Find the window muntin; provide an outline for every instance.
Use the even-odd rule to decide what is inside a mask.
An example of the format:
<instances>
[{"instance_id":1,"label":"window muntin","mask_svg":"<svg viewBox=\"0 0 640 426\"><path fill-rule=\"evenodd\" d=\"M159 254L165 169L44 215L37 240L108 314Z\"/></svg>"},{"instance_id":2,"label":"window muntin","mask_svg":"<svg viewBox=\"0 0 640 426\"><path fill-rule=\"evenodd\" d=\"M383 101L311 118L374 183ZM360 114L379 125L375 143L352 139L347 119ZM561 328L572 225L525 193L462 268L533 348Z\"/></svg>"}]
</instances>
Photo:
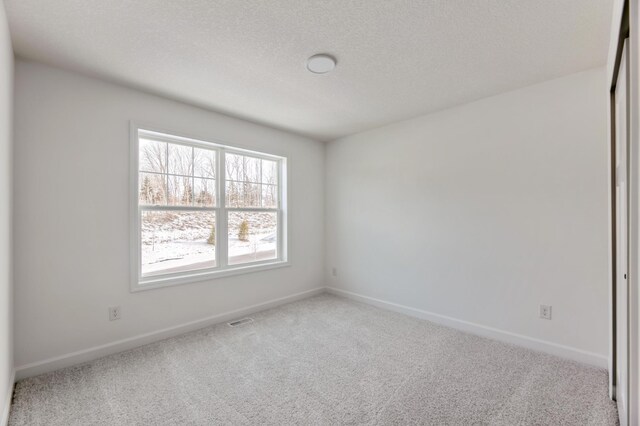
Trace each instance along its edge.
<instances>
[{"instance_id":1,"label":"window muntin","mask_svg":"<svg viewBox=\"0 0 640 426\"><path fill-rule=\"evenodd\" d=\"M136 128L132 149L135 160L136 213L134 227L136 232L133 289L149 288L211 277L234 271L240 272L248 267L281 263L286 263L283 197L284 188L282 178L286 160L280 157Z\"/></svg>"}]
</instances>

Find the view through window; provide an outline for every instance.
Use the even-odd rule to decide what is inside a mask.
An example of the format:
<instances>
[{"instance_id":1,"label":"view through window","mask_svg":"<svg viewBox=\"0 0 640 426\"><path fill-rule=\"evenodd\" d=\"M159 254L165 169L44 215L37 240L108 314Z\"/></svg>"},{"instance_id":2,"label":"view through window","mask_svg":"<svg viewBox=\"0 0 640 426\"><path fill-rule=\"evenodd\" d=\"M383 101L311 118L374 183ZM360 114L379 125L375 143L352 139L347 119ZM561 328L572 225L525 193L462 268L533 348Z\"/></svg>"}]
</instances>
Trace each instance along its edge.
<instances>
[{"instance_id":1,"label":"view through window","mask_svg":"<svg viewBox=\"0 0 640 426\"><path fill-rule=\"evenodd\" d=\"M284 158L139 129L137 140L137 216L136 227L138 231L137 250L138 283L165 278L182 277L189 274L238 269L243 266L284 260L282 245L282 189L281 178L284 165Z\"/></svg>"}]
</instances>

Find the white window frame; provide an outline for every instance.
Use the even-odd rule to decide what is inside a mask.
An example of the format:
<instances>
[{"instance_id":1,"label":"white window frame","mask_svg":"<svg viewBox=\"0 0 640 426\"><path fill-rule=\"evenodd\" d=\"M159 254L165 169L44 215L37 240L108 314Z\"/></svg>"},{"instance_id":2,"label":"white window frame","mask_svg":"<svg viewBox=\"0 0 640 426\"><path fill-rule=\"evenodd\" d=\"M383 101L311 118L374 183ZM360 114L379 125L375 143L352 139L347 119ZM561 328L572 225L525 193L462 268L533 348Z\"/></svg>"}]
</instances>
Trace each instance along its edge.
<instances>
[{"instance_id":1,"label":"white window frame","mask_svg":"<svg viewBox=\"0 0 640 426\"><path fill-rule=\"evenodd\" d=\"M289 266L288 247L287 182L287 157L257 151L220 142L184 136L177 133L158 129L153 126L141 125L131 122L130 128L130 290L133 292L195 282ZM172 143L209 149L216 152L216 203L215 207L177 206L140 206L139 201L139 134L145 134L153 139ZM141 228L140 219L142 210L159 210L214 211L216 215L216 266L211 268L142 277L141 269ZM274 161L278 164L278 204L276 208L236 207L226 207L225 202L226 172L224 166L226 153L235 154ZM261 212L265 211L277 213L277 258L235 265L227 265L228 235L227 214L234 211Z\"/></svg>"}]
</instances>

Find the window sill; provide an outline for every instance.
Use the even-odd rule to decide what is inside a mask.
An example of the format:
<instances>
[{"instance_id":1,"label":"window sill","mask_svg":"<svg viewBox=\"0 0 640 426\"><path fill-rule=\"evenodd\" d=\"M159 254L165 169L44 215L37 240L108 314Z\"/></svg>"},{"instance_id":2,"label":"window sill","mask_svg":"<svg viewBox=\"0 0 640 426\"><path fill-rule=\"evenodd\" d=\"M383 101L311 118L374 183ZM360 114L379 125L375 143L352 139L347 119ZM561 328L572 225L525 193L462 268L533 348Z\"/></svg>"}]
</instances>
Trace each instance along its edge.
<instances>
[{"instance_id":1,"label":"window sill","mask_svg":"<svg viewBox=\"0 0 640 426\"><path fill-rule=\"evenodd\" d=\"M226 277L280 268L291 266L288 261L272 261L274 262L263 263L229 268L229 269L209 271L198 273L194 273L168 277L152 277L132 282L131 288L131 292L137 292L155 289L192 283Z\"/></svg>"}]
</instances>

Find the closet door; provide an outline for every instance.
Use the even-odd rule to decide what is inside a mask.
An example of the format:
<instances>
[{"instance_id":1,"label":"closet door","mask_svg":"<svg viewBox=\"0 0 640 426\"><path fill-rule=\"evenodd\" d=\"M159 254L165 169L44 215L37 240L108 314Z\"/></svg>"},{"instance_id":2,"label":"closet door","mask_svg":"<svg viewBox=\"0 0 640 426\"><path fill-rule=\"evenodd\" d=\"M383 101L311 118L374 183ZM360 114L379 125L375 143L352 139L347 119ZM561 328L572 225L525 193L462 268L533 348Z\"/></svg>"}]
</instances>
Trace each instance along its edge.
<instances>
[{"instance_id":1,"label":"closet door","mask_svg":"<svg viewBox=\"0 0 640 426\"><path fill-rule=\"evenodd\" d=\"M629 358L628 313L629 294L628 281L628 158L629 141L628 114L629 109L628 94L628 56L627 47L625 42L615 90L615 123L616 145L616 238L617 242L616 255L616 356L616 399L620 416L620 422L622 426L627 424L629 386L628 381Z\"/></svg>"}]
</instances>

